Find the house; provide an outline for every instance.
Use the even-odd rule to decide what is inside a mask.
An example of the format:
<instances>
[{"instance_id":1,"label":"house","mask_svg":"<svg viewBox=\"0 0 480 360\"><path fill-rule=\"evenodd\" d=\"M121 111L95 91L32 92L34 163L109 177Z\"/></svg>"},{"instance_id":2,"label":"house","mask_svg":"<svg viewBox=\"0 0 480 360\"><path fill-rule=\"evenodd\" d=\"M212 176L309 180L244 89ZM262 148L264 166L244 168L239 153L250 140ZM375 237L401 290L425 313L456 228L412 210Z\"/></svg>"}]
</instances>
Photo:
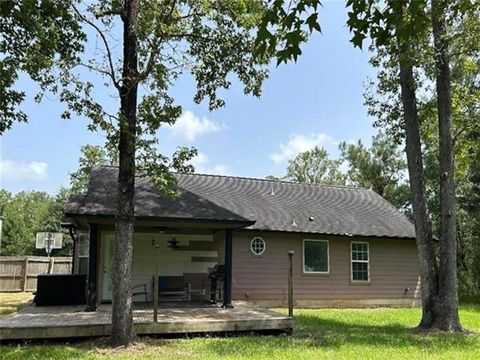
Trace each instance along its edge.
<instances>
[{"instance_id":1,"label":"house","mask_svg":"<svg viewBox=\"0 0 480 360\"><path fill-rule=\"evenodd\" d=\"M180 194L176 199L169 199L162 195L146 177L137 176L135 187L135 233L133 243L133 283L147 288L145 296L135 297L134 301L153 300L153 278L157 264L161 276L180 276L184 274L207 274L218 264L224 265L225 272L222 299L226 307L230 306L233 299L269 306L286 306L287 296L288 251L293 250L293 290L295 305L299 307L344 306L407 306L418 305L420 301L420 286L414 228L411 222L399 211L372 190L346 187L315 185L239 177L195 174L176 174L177 184ZM65 218L77 228L74 262L76 273L88 273L88 305L111 301L111 265L113 249L118 168L102 166L93 169L87 194L70 198L65 211Z\"/></svg>"}]
</instances>

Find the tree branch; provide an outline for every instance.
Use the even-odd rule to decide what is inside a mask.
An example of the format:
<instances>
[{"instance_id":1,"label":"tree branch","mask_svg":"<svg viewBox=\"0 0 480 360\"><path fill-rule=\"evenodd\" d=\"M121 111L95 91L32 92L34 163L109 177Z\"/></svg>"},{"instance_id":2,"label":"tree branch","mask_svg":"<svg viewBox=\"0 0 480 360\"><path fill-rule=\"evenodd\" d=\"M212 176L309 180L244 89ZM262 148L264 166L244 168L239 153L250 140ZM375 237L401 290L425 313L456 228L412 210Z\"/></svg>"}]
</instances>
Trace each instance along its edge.
<instances>
[{"instance_id":1,"label":"tree branch","mask_svg":"<svg viewBox=\"0 0 480 360\"><path fill-rule=\"evenodd\" d=\"M474 126L470 125L467 125L463 127L455 134L454 135L452 141L453 146L455 146L457 142L457 141L462 134L466 131L472 128Z\"/></svg>"},{"instance_id":2,"label":"tree branch","mask_svg":"<svg viewBox=\"0 0 480 360\"><path fill-rule=\"evenodd\" d=\"M192 38L206 41L211 40L207 37L203 37L205 36L198 35L191 33L175 33L171 34L166 34L165 38L180 38L178 39L187 38Z\"/></svg>"},{"instance_id":3,"label":"tree branch","mask_svg":"<svg viewBox=\"0 0 480 360\"><path fill-rule=\"evenodd\" d=\"M448 55L449 57L450 58L463 55L468 55L480 51L480 47L466 47L468 48L464 48L463 51L450 52Z\"/></svg>"},{"instance_id":4,"label":"tree branch","mask_svg":"<svg viewBox=\"0 0 480 360\"><path fill-rule=\"evenodd\" d=\"M111 73L109 71L94 67L94 66L88 64L82 63L78 63L75 65L84 67L88 69L105 75L111 77Z\"/></svg>"},{"instance_id":5,"label":"tree branch","mask_svg":"<svg viewBox=\"0 0 480 360\"><path fill-rule=\"evenodd\" d=\"M163 33L162 36L158 38L154 43L151 43L148 38L145 40L149 41L151 49L149 57L146 65L143 71L138 75L138 81L145 79L149 75L153 68L155 64L155 59L158 57L160 45L164 38ZM168 14L164 18L162 22L167 23L168 18L170 18L174 11L176 7L177 1L173 0Z\"/></svg>"},{"instance_id":6,"label":"tree branch","mask_svg":"<svg viewBox=\"0 0 480 360\"><path fill-rule=\"evenodd\" d=\"M123 19L124 17L124 12L121 10L117 10L111 9L113 10L108 10L100 12L96 14L95 13L95 18L99 19L100 18L108 16L112 16L116 15Z\"/></svg>"},{"instance_id":7,"label":"tree branch","mask_svg":"<svg viewBox=\"0 0 480 360\"><path fill-rule=\"evenodd\" d=\"M94 28L101 38L104 44L107 54L107 59L109 64L110 70L110 72L107 72L117 90L120 90L120 86L116 78L112 58L111 51L105 36L99 27L94 23L86 17L80 13L80 12L73 4L72 6L73 8L78 17L83 21L89 25Z\"/></svg>"},{"instance_id":8,"label":"tree branch","mask_svg":"<svg viewBox=\"0 0 480 360\"><path fill-rule=\"evenodd\" d=\"M175 11L176 5L176 0L173 0L172 3L171 8L170 6L170 10L169 12L164 19L164 23L166 23L168 19L169 18L170 18L173 13L174 9Z\"/></svg>"}]
</instances>

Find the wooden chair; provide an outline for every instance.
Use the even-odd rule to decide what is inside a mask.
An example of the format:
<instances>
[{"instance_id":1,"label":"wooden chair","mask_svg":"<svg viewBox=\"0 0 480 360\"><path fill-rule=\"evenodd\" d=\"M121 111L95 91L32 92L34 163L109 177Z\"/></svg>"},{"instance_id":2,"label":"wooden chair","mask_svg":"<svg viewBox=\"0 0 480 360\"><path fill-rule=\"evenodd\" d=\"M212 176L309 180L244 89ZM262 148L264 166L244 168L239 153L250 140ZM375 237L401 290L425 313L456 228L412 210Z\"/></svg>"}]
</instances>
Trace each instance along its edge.
<instances>
[{"instance_id":1,"label":"wooden chair","mask_svg":"<svg viewBox=\"0 0 480 360\"><path fill-rule=\"evenodd\" d=\"M183 276L159 276L158 281L159 299L163 300L176 301L188 301L188 286Z\"/></svg>"}]
</instances>

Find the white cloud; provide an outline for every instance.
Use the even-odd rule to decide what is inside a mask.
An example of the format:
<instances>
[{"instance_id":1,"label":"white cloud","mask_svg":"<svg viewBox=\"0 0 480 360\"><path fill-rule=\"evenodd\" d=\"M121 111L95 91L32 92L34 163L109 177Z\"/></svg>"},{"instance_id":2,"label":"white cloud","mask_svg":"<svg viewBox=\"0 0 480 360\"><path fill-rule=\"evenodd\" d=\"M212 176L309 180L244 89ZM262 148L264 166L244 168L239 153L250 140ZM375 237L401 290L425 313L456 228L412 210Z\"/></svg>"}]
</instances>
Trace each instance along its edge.
<instances>
[{"instance_id":1,"label":"white cloud","mask_svg":"<svg viewBox=\"0 0 480 360\"><path fill-rule=\"evenodd\" d=\"M217 132L226 127L223 124L213 121L205 117L200 118L196 116L193 112L189 111L185 111L175 123L175 124L168 127L172 132L175 136L183 138L189 141L194 141L197 137L205 134Z\"/></svg>"},{"instance_id":2,"label":"white cloud","mask_svg":"<svg viewBox=\"0 0 480 360\"><path fill-rule=\"evenodd\" d=\"M201 152L198 152L197 156L194 157L190 162L195 168L196 169L201 167L207 163L208 163L209 160L207 155Z\"/></svg>"},{"instance_id":3,"label":"white cloud","mask_svg":"<svg viewBox=\"0 0 480 360\"><path fill-rule=\"evenodd\" d=\"M196 173L207 174L221 175L225 175L232 174L228 166L223 164L218 164L211 166L210 163L211 162L207 155L201 152L199 152L197 156L191 160L191 163L194 167Z\"/></svg>"},{"instance_id":4,"label":"white cloud","mask_svg":"<svg viewBox=\"0 0 480 360\"><path fill-rule=\"evenodd\" d=\"M213 166L209 173L219 175L229 175L232 173L227 165L220 164L216 164L218 165Z\"/></svg>"},{"instance_id":5,"label":"white cloud","mask_svg":"<svg viewBox=\"0 0 480 360\"><path fill-rule=\"evenodd\" d=\"M312 149L316 146L322 146L327 147L332 145L336 145L337 143L332 137L327 134L323 133L313 133L308 135L292 134L286 144L281 143L279 146L280 147L279 151L269 156L271 160L278 164L286 161L295 157L299 153L307 151Z\"/></svg>"},{"instance_id":6,"label":"white cloud","mask_svg":"<svg viewBox=\"0 0 480 360\"><path fill-rule=\"evenodd\" d=\"M39 181L44 180L48 178L48 164L45 162L39 162L35 161L29 162L17 162L9 160L0 160L0 176L2 180L18 181L27 180L34 180Z\"/></svg>"}]
</instances>

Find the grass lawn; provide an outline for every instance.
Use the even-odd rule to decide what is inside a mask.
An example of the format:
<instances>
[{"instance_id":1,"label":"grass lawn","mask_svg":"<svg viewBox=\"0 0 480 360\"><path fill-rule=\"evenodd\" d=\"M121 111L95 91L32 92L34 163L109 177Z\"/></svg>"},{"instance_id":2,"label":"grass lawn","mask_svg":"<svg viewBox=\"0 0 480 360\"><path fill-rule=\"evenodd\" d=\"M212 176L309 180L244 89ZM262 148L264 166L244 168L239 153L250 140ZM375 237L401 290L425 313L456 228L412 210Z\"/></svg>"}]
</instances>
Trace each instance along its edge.
<instances>
[{"instance_id":1,"label":"grass lawn","mask_svg":"<svg viewBox=\"0 0 480 360\"><path fill-rule=\"evenodd\" d=\"M106 346L106 339L98 339L67 343L60 343L1 345L0 352L1 359L105 359L109 358L128 359L158 358L163 359L345 359L480 359L480 304L466 304L462 306L460 315L463 325L473 333L466 335L452 335L439 334L426 336L413 334L408 330L418 324L421 309L362 309L326 310L295 310L295 332L293 336L244 336L225 338L200 338L165 340L141 337L132 348L112 350Z\"/></svg>"},{"instance_id":2,"label":"grass lawn","mask_svg":"<svg viewBox=\"0 0 480 360\"><path fill-rule=\"evenodd\" d=\"M17 292L13 293L0 293L0 315L6 315L17 311L21 308L28 304L33 298L33 294L28 292Z\"/></svg>"}]
</instances>

